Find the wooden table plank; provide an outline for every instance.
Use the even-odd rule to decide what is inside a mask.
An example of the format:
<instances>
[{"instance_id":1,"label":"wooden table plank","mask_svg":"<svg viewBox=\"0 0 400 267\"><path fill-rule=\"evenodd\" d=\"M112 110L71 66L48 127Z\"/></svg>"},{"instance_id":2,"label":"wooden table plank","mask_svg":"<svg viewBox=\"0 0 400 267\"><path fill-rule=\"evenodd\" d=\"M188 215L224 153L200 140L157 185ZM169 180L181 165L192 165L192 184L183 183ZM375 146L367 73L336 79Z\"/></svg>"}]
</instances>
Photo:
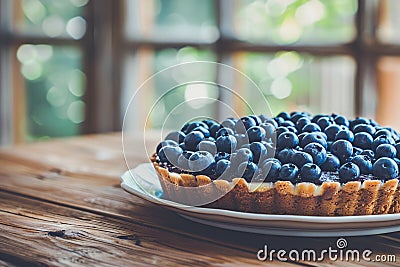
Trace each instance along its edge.
<instances>
[{"instance_id":1,"label":"wooden table plank","mask_svg":"<svg viewBox=\"0 0 400 267\"><path fill-rule=\"evenodd\" d=\"M139 224L82 211L11 194L0 192L0 198L2 202L0 208L0 224L3 228L0 232L0 243L2 251L17 257L48 265L65 264L75 266L109 266L110 263L115 262L122 266L130 266L133 262L135 266L158 265L174 266L178 265L193 266L206 266L210 264L226 264L259 265L257 259L250 253L178 235Z\"/></svg>"},{"instance_id":2,"label":"wooden table plank","mask_svg":"<svg viewBox=\"0 0 400 267\"><path fill-rule=\"evenodd\" d=\"M322 249L333 245L336 238L298 238L269 236L236 232L206 226L185 220L175 214L148 203L123 191L119 186L119 175L127 169L121 150L120 134L87 136L71 139L24 145L0 151L0 202L14 201L13 203L27 199L38 205L37 213L48 207L56 207L63 211L72 211L92 216L98 216L112 221L113 227L127 227L138 227L146 237L151 228L155 240L159 237L155 235L172 236L172 240L184 240L185 247L175 247L177 242L164 241L163 246L179 253L185 248L185 257L190 258L193 248L191 241L202 246L209 243L209 252L218 251L218 255L225 260L221 262L210 261L217 265L231 264L237 262L257 264L256 253L265 243L277 249L282 248L289 250L293 248L303 249L308 248ZM373 248L374 253L399 253L399 233L369 237L347 238L348 242L355 248ZM127 143L135 149L127 153L128 162L133 166L147 160L143 141L137 138L133 138ZM19 218L19 224L24 222L18 213L14 212L4 214L5 205L0 204L1 214L13 219ZM147 136L149 151L156 145L158 136ZM131 232L121 231L121 236L126 236L132 249ZM107 231L109 225L103 225L94 233L99 236L101 231ZM326 262L325 265L341 265L341 262ZM164 259L168 262L171 251L165 254ZM55 223L51 221L44 225L48 228ZM232 255L240 255L233 261L229 260ZM203 253L207 255L207 249L203 247ZM364 262L363 265L375 266ZM38 230L32 226L31 231ZM4 252L1 245L0 252ZM108 261L112 256L107 256ZM275 264L281 263L274 260ZM64 215L58 214L60 218Z\"/></svg>"}]
</instances>

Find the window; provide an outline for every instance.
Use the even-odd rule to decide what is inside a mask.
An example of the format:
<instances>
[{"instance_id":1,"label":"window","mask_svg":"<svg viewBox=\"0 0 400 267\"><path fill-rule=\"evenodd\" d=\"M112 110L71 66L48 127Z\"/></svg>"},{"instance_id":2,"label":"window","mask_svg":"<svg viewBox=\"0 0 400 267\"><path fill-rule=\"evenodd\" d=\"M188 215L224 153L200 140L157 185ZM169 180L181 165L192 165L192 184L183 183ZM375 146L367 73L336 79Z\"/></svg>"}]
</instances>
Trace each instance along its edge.
<instances>
[{"instance_id":1,"label":"window","mask_svg":"<svg viewBox=\"0 0 400 267\"><path fill-rule=\"evenodd\" d=\"M0 1L3 21L1 25L2 73L3 80L0 88L2 92L2 104L8 104L8 110L3 113L9 114L8 118L2 118L2 126L7 125L6 129L13 128L14 136L8 135L8 139L17 141L34 140L52 137L75 135L81 132L80 125L85 119L85 103L83 98L86 88L86 75L83 65L84 43L82 39L86 31L86 21L84 17L84 7L88 2L83 0L64 1L17 0L19 1Z\"/></svg>"},{"instance_id":2,"label":"window","mask_svg":"<svg viewBox=\"0 0 400 267\"><path fill-rule=\"evenodd\" d=\"M277 1L273 0L253 1L239 0L231 1L221 0L213 3L209 1L184 1L186 6L180 7L183 1L148 1L144 3L137 1L128 1L126 28L127 47L126 51L137 64L146 68L135 68L138 73L135 79L143 81L160 68L195 59L207 60L211 57L201 58L199 51L207 51L207 55L212 55L220 62L231 65L243 72L256 82L268 100L273 112L277 113L283 110L307 110L314 113L342 113L348 116L367 116L375 118L382 123L400 127L397 117L400 111L388 108L389 98L398 96L395 70L399 68L395 57L400 52L396 31L396 11L400 6L396 1L293 1ZM233 88L247 99L256 113L265 111L263 104L247 92L248 83L234 78ZM160 112L169 113L182 99L175 98L175 105L169 99ZM239 113L249 113L244 104L230 102ZM159 61L157 55L166 55L171 59ZM152 126L159 127L160 123L155 117ZM190 51L194 52L192 56L180 56ZM140 119L138 114L137 125L145 124ZM126 81L125 84L132 86L133 82ZM147 12L133 13L143 9ZM148 94L146 98L151 99L152 95ZM183 89L180 96L185 95ZM141 84L137 81L136 88Z\"/></svg>"},{"instance_id":3,"label":"window","mask_svg":"<svg viewBox=\"0 0 400 267\"><path fill-rule=\"evenodd\" d=\"M93 132L101 132L121 129L121 120L130 97L141 84L154 73L172 65L195 60L214 61L229 65L243 72L255 82L267 99L274 113L299 109L325 113L336 112L351 116L367 116L400 129L400 106L396 103L400 96L400 39L398 14L400 3L395 0L282 1L274 0L206 0L202 1L186 0L111 1L67 0L54 1L38 0L22 0L14 1L0 0L0 66L1 136L2 143L31 140ZM143 106L156 102L161 88L175 84L174 77L158 76L147 89L138 96L140 101L134 105L138 115L128 123L131 129L140 129L144 126L155 128L163 127L165 117L181 103L202 96L216 98L232 106L240 114L249 113L248 107L242 103L225 98L214 86L182 85L161 100L146 122L147 114L143 114ZM246 89L251 85L242 77L231 77L233 89L247 100L256 113L263 112L266 107ZM219 101L205 105L184 103L182 107L188 117L195 116L198 110L204 110L206 116L221 117ZM222 75L217 68L210 68L203 75L218 83ZM171 121L182 123L178 112L168 117Z\"/></svg>"}]
</instances>

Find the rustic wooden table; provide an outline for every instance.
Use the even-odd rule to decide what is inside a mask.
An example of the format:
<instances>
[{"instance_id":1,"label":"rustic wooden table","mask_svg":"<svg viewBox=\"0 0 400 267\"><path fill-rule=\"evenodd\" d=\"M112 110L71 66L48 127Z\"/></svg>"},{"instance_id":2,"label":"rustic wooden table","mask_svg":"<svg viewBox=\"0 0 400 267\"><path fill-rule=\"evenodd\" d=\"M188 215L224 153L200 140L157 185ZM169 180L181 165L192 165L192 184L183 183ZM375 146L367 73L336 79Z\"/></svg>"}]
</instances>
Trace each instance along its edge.
<instances>
[{"instance_id":1,"label":"rustic wooden table","mask_svg":"<svg viewBox=\"0 0 400 267\"><path fill-rule=\"evenodd\" d=\"M256 253L266 245L276 250L307 249L322 250L335 245L338 238L297 238L243 233L210 227L189 221L175 214L127 193L120 188L119 175L127 169L121 149L121 133L104 135L94 135L75 138L20 145L0 150L0 266L182 266L206 266L210 265L225 266L237 265L241 266L262 265L269 263L258 261ZM385 263L395 266L400 264L400 232L366 237L346 237L349 248L373 250L373 255L395 255L397 262ZM377 262L347 262L335 261L325 258L324 262L284 262L274 259L272 263L276 265L297 265L378 266ZM132 166L147 161L142 139L126 141L131 146L126 157ZM151 152L156 142L156 138L149 138L147 144Z\"/></svg>"}]
</instances>

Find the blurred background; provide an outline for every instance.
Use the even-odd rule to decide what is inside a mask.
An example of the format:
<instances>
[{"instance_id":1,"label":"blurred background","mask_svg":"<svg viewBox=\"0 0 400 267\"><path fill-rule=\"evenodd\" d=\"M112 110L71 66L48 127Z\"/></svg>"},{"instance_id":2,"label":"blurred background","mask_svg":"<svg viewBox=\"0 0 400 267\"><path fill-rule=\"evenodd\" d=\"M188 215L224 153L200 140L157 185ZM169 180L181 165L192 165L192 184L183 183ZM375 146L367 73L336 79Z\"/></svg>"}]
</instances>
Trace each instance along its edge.
<instances>
[{"instance_id":1,"label":"blurred background","mask_svg":"<svg viewBox=\"0 0 400 267\"><path fill-rule=\"evenodd\" d=\"M400 129L400 9L400 2L396 0L309 0L119 0L0 0L0 141L3 145L51 138L121 130L122 118L130 97L141 84L154 73L172 65L197 60L215 61L233 66L250 77L259 87L269 102L274 115L282 111L304 110L314 113L339 113L350 117L363 116L374 118L382 124ZM196 97L213 97L222 100L242 114L249 113L248 107L242 103L222 96L211 87L183 86L160 101L156 115L152 114L146 128L160 128L166 115L178 104ZM136 104L137 116L128 124L131 129L142 129L147 115L143 113L139 103L152 103L157 99L160 88L174 84L176 77L158 75ZM265 104L247 90L248 81L239 77L231 77L233 90L243 96L257 113L265 110ZM205 106L186 103L188 112L196 113L196 109L206 110L214 118L221 117L218 101ZM204 70L204 75L216 82L222 78L217 68Z\"/></svg>"}]
</instances>

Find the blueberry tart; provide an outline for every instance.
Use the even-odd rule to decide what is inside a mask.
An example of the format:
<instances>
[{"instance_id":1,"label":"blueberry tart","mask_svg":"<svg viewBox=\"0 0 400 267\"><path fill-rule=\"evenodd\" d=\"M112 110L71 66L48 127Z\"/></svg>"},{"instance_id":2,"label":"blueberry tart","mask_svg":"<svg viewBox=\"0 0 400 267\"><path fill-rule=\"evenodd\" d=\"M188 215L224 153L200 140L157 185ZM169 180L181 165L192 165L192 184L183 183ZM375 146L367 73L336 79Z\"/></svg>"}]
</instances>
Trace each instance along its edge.
<instances>
[{"instance_id":1,"label":"blueberry tart","mask_svg":"<svg viewBox=\"0 0 400 267\"><path fill-rule=\"evenodd\" d=\"M400 213L400 187L399 183L400 151L400 134L392 128L382 126L373 120L359 117L352 120L337 114L313 116L305 112L283 112L272 118L262 115L258 116L252 115L240 118L229 118L221 122L210 120L188 122L179 131L171 132L157 147L151 159L163 189L165 199L185 204L254 213L329 216L340 216Z\"/></svg>"}]
</instances>

